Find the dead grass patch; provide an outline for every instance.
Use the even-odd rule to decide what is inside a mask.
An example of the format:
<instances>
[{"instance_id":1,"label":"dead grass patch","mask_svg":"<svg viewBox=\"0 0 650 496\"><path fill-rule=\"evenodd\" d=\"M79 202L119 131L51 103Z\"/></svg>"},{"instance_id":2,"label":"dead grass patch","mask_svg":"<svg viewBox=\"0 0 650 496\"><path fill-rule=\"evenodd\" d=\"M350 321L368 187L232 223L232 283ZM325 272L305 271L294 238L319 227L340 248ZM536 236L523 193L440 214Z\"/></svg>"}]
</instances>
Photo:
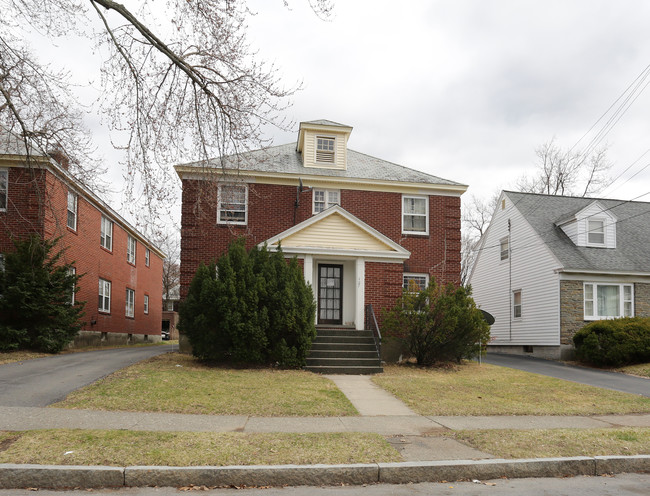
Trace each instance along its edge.
<instances>
[{"instance_id":1,"label":"dead grass patch","mask_svg":"<svg viewBox=\"0 0 650 496\"><path fill-rule=\"evenodd\" d=\"M120 466L145 465L179 466L275 465L280 464L345 464L401 461L400 455L379 435L362 433L270 434L167 432L76 430L40 430L21 432L16 440L4 451L0 453L0 463L71 465L97 465Z\"/></svg>"},{"instance_id":2,"label":"dead grass patch","mask_svg":"<svg viewBox=\"0 0 650 496\"><path fill-rule=\"evenodd\" d=\"M0 355L0 365L2 364L18 362L39 358L48 357L53 355L44 353L19 350L21 351L1 352Z\"/></svg>"},{"instance_id":3,"label":"dead grass patch","mask_svg":"<svg viewBox=\"0 0 650 496\"><path fill-rule=\"evenodd\" d=\"M602 429L563 429L541 430L493 430L459 431L449 434L459 441L500 458L532 458L621 455L638 455L650 453L650 428L604 428Z\"/></svg>"},{"instance_id":4,"label":"dead grass patch","mask_svg":"<svg viewBox=\"0 0 650 496\"><path fill-rule=\"evenodd\" d=\"M639 364L623 367L616 369L616 371L636 376L645 377L650 378L650 363L646 363L644 364Z\"/></svg>"},{"instance_id":5,"label":"dead grass patch","mask_svg":"<svg viewBox=\"0 0 650 496\"><path fill-rule=\"evenodd\" d=\"M498 366L470 362L453 369L424 369L411 366L386 366L383 374L372 377L375 383L391 392L419 414L426 415L583 415L645 413L650 412L650 398L603 389Z\"/></svg>"},{"instance_id":6,"label":"dead grass patch","mask_svg":"<svg viewBox=\"0 0 650 496\"><path fill-rule=\"evenodd\" d=\"M64 401L52 406L62 408L225 415L284 416L328 416L357 415L357 411L347 399L330 380L318 375L302 371L261 369L234 369L207 365L190 356L172 353L158 356L121 370L96 383L71 394Z\"/></svg>"}]
</instances>

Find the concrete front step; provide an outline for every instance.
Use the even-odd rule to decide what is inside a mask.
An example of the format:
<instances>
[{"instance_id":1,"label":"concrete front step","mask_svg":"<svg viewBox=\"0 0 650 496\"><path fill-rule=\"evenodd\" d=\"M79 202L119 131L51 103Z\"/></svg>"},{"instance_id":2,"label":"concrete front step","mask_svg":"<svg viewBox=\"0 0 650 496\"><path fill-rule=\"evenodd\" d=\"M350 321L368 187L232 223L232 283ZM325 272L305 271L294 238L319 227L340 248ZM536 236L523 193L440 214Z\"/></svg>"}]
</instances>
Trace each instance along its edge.
<instances>
[{"instance_id":1,"label":"concrete front step","mask_svg":"<svg viewBox=\"0 0 650 496\"><path fill-rule=\"evenodd\" d=\"M373 337L372 331L366 330L344 329L331 329L317 328L317 336L326 336L359 337Z\"/></svg>"},{"instance_id":2,"label":"concrete front step","mask_svg":"<svg viewBox=\"0 0 650 496\"><path fill-rule=\"evenodd\" d=\"M377 351L372 331L358 330L348 327L317 327L317 338L312 342L312 349L307 361L306 370L327 374L371 374L383 372L381 361L377 355Z\"/></svg>"},{"instance_id":3,"label":"concrete front step","mask_svg":"<svg viewBox=\"0 0 650 496\"><path fill-rule=\"evenodd\" d=\"M326 358L316 358L308 357L306 360L306 367L317 366L351 366L374 367L381 367L381 360L376 356L373 358L344 357Z\"/></svg>"},{"instance_id":4,"label":"concrete front step","mask_svg":"<svg viewBox=\"0 0 650 496\"><path fill-rule=\"evenodd\" d=\"M384 372L382 367L345 366L309 366L304 369L315 373L326 374L330 374L363 375L380 373Z\"/></svg>"},{"instance_id":5,"label":"concrete front step","mask_svg":"<svg viewBox=\"0 0 650 496\"><path fill-rule=\"evenodd\" d=\"M347 343L370 344L374 344L374 338L365 336L358 337L354 336L323 336L319 335L312 343Z\"/></svg>"},{"instance_id":6,"label":"concrete front step","mask_svg":"<svg viewBox=\"0 0 650 496\"><path fill-rule=\"evenodd\" d=\"M354 358L377 359L378 355L374 345L370 350L350 350L346 349L330 350L320 350L312 348L309 357L312 358L343 358L350 357Z\"/></svg>"},{"instance_id":7,"label":"concrete front step","mask_svg":"<svg viewBox=\"0 0 650 496\"><path fill-rule=\"evenodd\" d=\"M373 341L373 344L337 343L319 343L313 342L311 350L312 352L317 351L353 351L366 352L371 351L376 353L376 346Z\"/></svg>"}]
</instances>

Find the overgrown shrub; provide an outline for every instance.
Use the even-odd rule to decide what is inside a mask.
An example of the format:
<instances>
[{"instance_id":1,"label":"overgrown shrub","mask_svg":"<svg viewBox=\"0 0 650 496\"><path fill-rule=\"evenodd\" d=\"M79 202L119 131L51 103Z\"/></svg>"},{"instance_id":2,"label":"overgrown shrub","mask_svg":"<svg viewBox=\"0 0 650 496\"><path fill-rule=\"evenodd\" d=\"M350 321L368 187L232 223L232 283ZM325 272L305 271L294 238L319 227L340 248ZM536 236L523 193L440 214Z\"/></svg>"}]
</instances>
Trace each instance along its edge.
<instances>
[{"instance_id":1,"label":"overgrown shrub","mask_svg":"<svg viewBox=\"0 0 650 496\"><path fill-rule=\"evenodd\" d=\"M314 322L315 304L311 289L304 280L301 269L295 258L288 263L281 251L270 252L265 248L254 248L249 252L245 251L243 239L233 243L216 264L200 266L190 286L187 298L181 305L179 328L188 336L194 355L200 358L220 361L229 360L252 363L277 363L283 367L300 367L306 362L306 358L316 334Z\"/></svg>"},{"instance_id":2,"label":"overgrown shrub","mask_svg":"<svg viewBox=\"0 0 650 496\"><path fill-rule=\"evenodd\" d=\"M25 348L51 353L59 352L72 341L82 327L81 319L84 303L79 301L72 304L72 289L77 289L77 283L81 276L70 272L71 264L60 263L63 251L55 251L57 241L41 240L37 235L25 239L14 241L15 250L5 254L5 264L4 271L0 273L0 351Z\"/></svg>"},{"instance_id":3,"label":"overgrown shrub","mask_svg":"<svg viewBox=\"0 0 650 496\"><path fill-rule=\"evenodd\" d=\"M471 288L457 287L451 284L443 288L432 278L428 287L421 291L405 291L394 307L384 314L384 328L386 336L402 340L419 365L425 366L454 361L459 362L464 358L472 358L481 352L481 344L489 341L489 327L482 314L471 297Z\"/></svg>"},{"instance_id":4,"label":"overgrown shrub","mask_svg":"<svg viewBox=\"0 0 650 496\"><path fill-rule=\"evenodd\" d=\"M650 362L650 318L641 318L637 317L595 321L586 325L574 335L573 339L576 350L576 357L581 361L600 366L618 366Z\"/></svg>"}]
</instances>

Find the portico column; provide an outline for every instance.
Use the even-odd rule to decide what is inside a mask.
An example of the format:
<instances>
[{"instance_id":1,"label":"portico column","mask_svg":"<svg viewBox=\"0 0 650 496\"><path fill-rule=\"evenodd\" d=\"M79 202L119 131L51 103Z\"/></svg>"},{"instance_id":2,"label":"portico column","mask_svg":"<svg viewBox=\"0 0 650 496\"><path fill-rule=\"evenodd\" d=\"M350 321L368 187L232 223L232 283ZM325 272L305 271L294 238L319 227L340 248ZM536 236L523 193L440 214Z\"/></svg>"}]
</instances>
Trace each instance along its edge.
<instances>
[{"instance_id":1,"label":"portico column","mask_svg":"<svg viewBox=\"0 0 650 496\"><path fill-rule=\"evenodd\" d=\"M356 258L356 291L355 326L357 330L363 330L365 325L365 260L362 258Z\"/></svg>"},{"instance_id":2,"label":"portico column","mask_svg":"<svg viewBox=\"0 0 650 496\"><path fill-rule=\"evenodd\" d=\"M303 265L304 276L305 282L311 286L313 294L315 301L317 301L317 288L314 288L313 279L313 255L305 255ZM316 311L315 319L315 323L319 322L318 321L318 316Z\"/></svg>"}]
</instances>

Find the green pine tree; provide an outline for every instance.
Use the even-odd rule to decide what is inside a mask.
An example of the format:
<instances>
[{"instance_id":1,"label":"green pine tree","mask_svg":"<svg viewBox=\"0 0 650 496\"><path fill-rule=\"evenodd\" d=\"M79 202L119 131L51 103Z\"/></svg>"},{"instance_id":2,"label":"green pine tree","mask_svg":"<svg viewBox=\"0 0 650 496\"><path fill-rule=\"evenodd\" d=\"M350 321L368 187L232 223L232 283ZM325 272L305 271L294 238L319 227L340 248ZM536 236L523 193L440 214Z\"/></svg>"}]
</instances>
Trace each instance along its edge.
<instances>
[{"instance_id":1,"label":"green pine tree","mask_svg":"<svg viewBox=\"0 0 650 496\"><path fill-rule=\"evenodd\" d=\"M5 266L0 278L0 350L27 348L52 353L59 352L72 341L82 327L81 318L83 314L84 303L73 299L73 292L78 290L77 284L81 276L72 272L73 263L62 263L63 250L56 251L57 240L41 240L37 235L24 239L14 241L15 250L5 254Z\"/></svg>"}]
</instances>

